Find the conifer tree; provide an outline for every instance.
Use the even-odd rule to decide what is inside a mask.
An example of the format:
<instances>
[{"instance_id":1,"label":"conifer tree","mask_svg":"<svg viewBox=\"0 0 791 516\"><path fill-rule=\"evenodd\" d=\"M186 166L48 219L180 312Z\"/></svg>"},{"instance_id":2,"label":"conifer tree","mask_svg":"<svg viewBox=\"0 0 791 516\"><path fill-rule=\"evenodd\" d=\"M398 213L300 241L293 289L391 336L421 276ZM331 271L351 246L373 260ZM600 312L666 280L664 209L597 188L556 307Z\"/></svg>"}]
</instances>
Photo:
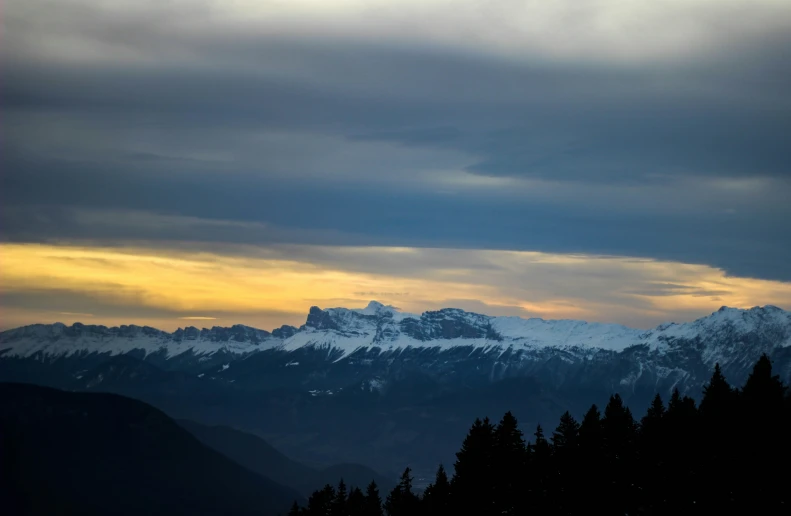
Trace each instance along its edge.
<instances>
[{"instance_id":1,"label":"conifer tree","mask_svg":"<svg viewBox=\"0 0 791 516\"><path fill-rule=\"evenodd\" d=\"M443 465L439 465L434 482L427 486L422 499L423 513L429 516L450 516L450 500L451 492L450 483Z\"/></svg>"},{"instance_id":2,"label":"conifer tree","mask_svg":"<svg viewBox=\"0 0 791 516\"><path fill-rule=\"evenodd\" d=\"M580 480L579 469L575 463L579 458L579 433L580 425L567 410L561 417L558 425L551 438L553 447L555 480L552 487L553 495L551 504L559 514L575 514L575 496L577 485Z\"/></svg>"},{"instance_id":3,"label":"conifer tree","mask_svg":"<svg viewBox=\"0 0 791 516\"><path fill-rule=\"evenodd\" d=\"M551 461L552 457L552 449L550 444L545 437L543 429L539 423L536 428L530 448L530 453L528 462L529 470L527 482L528 502L531 508L539 513L545 513L551 511L550 504L550 492L553 474Z\"/></svg>"},{"instance_id":4,"label":"conifer tree","mask_svg":"<svg viewBox=\"0 0 791 516\"><path fill-rule=\"evenodd\" d=\"M753 444L749 446L742 446L737 449L739 466L746 470L753 454L764 456L780 455L787 456L789 447L787 433L789 429L784 409L786 389L779 377L772 374L772 365L768 356L764 353L755 365L741 392L739 433ZM771 492L784 489L782 478L768 468L760 468L752 470L740 487L741 495L738 501L742 509L765 514L777 512L780 508L768 503L768 496Z\"/></svg>"},{"instance_id":5,"label":"conifer tree","mask_svg":"<svg viewBox=\"0 0 791 516\"><path fill-rule=\"evenodd\" d=\"M660 394L657 393L653 399L651 404L648 409L645 416L641 419L640 428L641 434L644 436L648 435L653 438L656 434L661 432L662 427L666 410Z\"/></svg>"},{"instance_id":6,"label":"conifer tree","mask_svg":"<svg viewBox=\"0 0 791 516\"><path fill-rule=\"evenodd\" d=\"M505 415L494 430L492 465L492 472L494 476L493 489L493 496L496 514L512 514L521 513L524 499L521 492L526 478L526 450L523 435L513 414L509 411Z\"/></svg>"},{"instance_id":7,"label":"conifer tree","mask_svg":"<svg viewBox=\"0 0 791 516\"><path fill-rule=\"evenodd\" d=\"M677 410L681 403L681 395L677 387L675 387L672 392L671 397L668 404L668 412L673 412L671 411Z\"/></svg>"},{"instance_id":8,"label":"conifer tree","mask_svg":"<svg viewBox=\"0 0 791 516\"><path fill-rule=\"evenodd\" d=\"M350 490L346 503L346 514L349 516L365 516L365 509L366 501L365 496L358 487L355 487Z\"/></svg>"},{"instance_id":9,"label":"conifer tree","mask_svg":"<svg viewBox=\"0 0 791 516\"><path fill-rule=\"evenodd\" d=\"M727 381L717 362L709 383L704 388L699 410L702 434L703 432L701 472L707 480L706 486L701 493L701 508L712 513L728 510L735 503L734 482L733 476L729 474L728 468L734 459L729 446L737 437L737 427L738 415L736 403L738 394Z\"/></svg>"},{"instance_id":10,"label":"conifer tree","mask_svg":"<svg viewBox=\"0 0 791 516\"><path fill-rule=\"evenodd\" d=\"M780 414L782 410L787 388L780 379L779 375L772 375L772 366L771 361L766 354L762 354L748 378L741 392L744 399L748 401L750 406L757 408L766 415L770 413L776 414ZM756 411L755 415L759 415Z\"/></svg>"},{"instance_id":11,"label":"conifer tree","mask_svg":"<svg viewBox=\"0 0 791 516\"><path fill-rule=\"evenodd\" d=\"M551 439L555 452L560 453L562 449L564 453L571 452L578 446L578 442L580 425L567 410L561 417L559 424L553 433Z\"/></svg>"},{"instance_id":12,"label":"conifer tree","mask_svg":"<svg viewBox=\"0 0 791 516\"><path fill-rule=\"evenodd\" d=\"M461 511L483 515L489 514L494 503L494 479L492 459L494 443L494 427L486 417L484 420L476 419L464 440L461 449L456 454L457 459L454 465L454 474L451 481L452 499L454 513Z\"/></svg>"},{"instance_id":13,"label":"conifer tree","mask_svg":"<svg viewBox=\"0 0 791 516\"><path fill-rule=\"evenodd\" d=\"M336 493L332 485L328 484L321 490L316 491L308 498L307 513L312 516L317 515L326 516L331 514Z\"/></svg>"},{"instance_id":14,"label":"conifer tree","mask_svg":"<svg viewBox=\"0 0 791 516\"><path fill-rule=\"evenodd\" d=\"M419 499L412 489L413 478L411 475L411 470L408 466L402 474L399 484L395 486L387 498L384 505L385 512L390 516L411 516L416 514L419 509Z\"/></svg>"},{"instance_id":15,"label":"conifer tree","mask_svg":"<svg viewBox=\"0 0 791 516\"><path fill-rule=\"evenodd\" d=\"M343 479L341 479L335 492L335 495L332 502L331 511L331 516L346 516L347 487Z\"/></svg>"},{"instance_id":16,"label":"conifer tree","mask_svg":"<svg viewBox=\"0 0 791 516\"><path fill-rule=\"evenodd\" d=\"M364 516L383 516L382 500L377 485L375 481L371 481L371 483L367 486L365 498L365 509Z\"/></svg>"},{"instance_id":17,"label":"conifer tree","mask_svg":"<svg viewBox=\"0 0 791 516\"><path fill-rule=\"evenodd\" d=\"M737 394L724 377L718 362L709 382L703 389L703 396L701 401L699 410L704 422L712 424L718 424L725 421L732 414L733 404Z\"/></svg>"},{"instance_id":18,"label":"conifer tree","mask_svg":"<svg viewBox=\"0 0 791 516\"><path fill-rule=\"evenodd\" d=\"M636 426L630 410L624 405L621 397L617 393L612 395L605 409L601 423L605 461L603 465L603 474L606 478L607 482L604 493L610 503L611 510L617 513L632 513L634 497L634 483L628 473L633 467Z\"/></svg>"},{"instance_id":19,"label":"conifer tree","mask_svg":"<svg viewBox=\"0 0 791 516\"><path fill-rule=\"evenodd\" d=\"M663 493L668 513L672 511L688 513L699 509L696 497L697 484L706 481L698 478L697 473L699 468L700 454L698 419L698 411L693 399L688 396L682 397L679 390L675 388L668 403L665 419L666 462L669 466L662 477L662 485L673 485L673 489L666 489Z\"/></svg>"},{"instance_id":20,"label":"conifer tree","mask_svg":"<svg viewBox=\"0 0 791 516\"><path fill-rule=\"evenodd\" d=\"M581 449L588 455L594 452L599 452L601 448L602 444L601 414L595 403L585 414L581 423L579 433L579 444Z\"/></svg>"},{"instance_id":21,"label":"conifer tree","mask_svg":"<svg viewBox=\"0 0 791 516\"><path fill-rule=\"evenodd\" d=\"M539 423L534 434L533 449L535 459L541 463L547 463L552 453L551 447L544 435L541 425Z\"/></svg>"},{"instance_id":22,"label":"conifer tree","mask_svg":"<svg viewBox=\"0 0 791 516\"><path fill-rule=\"evenodd\" d=\"M299 516L302 512L296 500L293 503L291 508L288 514L288 516Z\"/></svg>"},{"instance_id":23,"label":"conifer tree","mask_svg":"<svg viewBox=\"0 0 791 516\"><path fill-rule=\"evenodd\" d=\"M624 405L621 397L617 393L612 395L605 409L604 416L601 421L602 434L604 447L607 454L613 459L624 459L623 455L632 443L635 435L636 428L634 420L630 410Z\"/></svg>"},{"instance_id":24,"label":"conifer tree","mask_svg":"<svg viewBox=\"0 0 791 516\"><path fill-rule=\"evenodd\" d=\"M641 465L642 474L639 478L640 484L638 488L650 494L651 501L650 506L654 512L666 512L665 494L667 487L665 480L667 473L665 461L667 457L668 437L665 431L667 423L666 416L667 412L661 398L660 394L656 394L645 415L641 420L639 427L638 444L638 454Z\"/></svg>"},{"instance_id":25,"label":"conifer tree","mask_svg":"<svg viewBox=\"0 0 791 516\"><path fill-rule=\"evenodd\" d=\"M658 475L663 466L664 459L666 458L667 438L665 434L665 428L667 424L666 415L667 411L661 398L660 394L656 394L646 413L641 420L639 427L639 453L641 460L645 461L654 465L653 471ZM659 476L652 476L653 480L658 482Z\"/></svg>"},{"instance_id":26,"label":"conifer tree","mask_svg":"<svg viewBox=\"0 0 791 516\"><path fill-rule=\"evenodd\" d=\"M587 479L587 482L580 484L579 490L581 499L589 500L593 497L600 497L605 484L604 478L600 469L603 462L601 414L598 408L594 403L585 414L580 425L579 436L579 443L580 465L579 472L581 477Z\"/></svg>"}]
</instances>

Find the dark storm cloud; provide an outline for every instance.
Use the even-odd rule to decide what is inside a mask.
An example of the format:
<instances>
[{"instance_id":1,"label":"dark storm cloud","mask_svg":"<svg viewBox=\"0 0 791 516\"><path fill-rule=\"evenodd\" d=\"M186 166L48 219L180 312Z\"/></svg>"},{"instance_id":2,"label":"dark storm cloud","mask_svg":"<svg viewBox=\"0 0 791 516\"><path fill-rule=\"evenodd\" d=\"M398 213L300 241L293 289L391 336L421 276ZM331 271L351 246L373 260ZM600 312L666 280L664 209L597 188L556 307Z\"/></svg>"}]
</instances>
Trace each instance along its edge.
<instances>
[{"instance_id":1,"label":"dark storm cloud","mask_svg":"<svg viewBox=\"0 0 791 516\"><path fill-rule=\"evenodd\" d=\"M189 58L168 57L116 63L109 59L69 62L22 51L34 44L16 34L3 71L2 238L13 241L91 240L108 243L137 240L267 244L272 242L488 248L639 256L715 265L737 275L790 280L791 230L788 198L791 194L791 66L787 58L791 39L773 31L738 48L724 44L721 52L687 61L597 65L546 60L509 61L466 52L420 48L242 34L172 36L157 17L106 19L92 26L73 12L68 17L100 46L108 41L142 52L192 50ZM150 217L105 216L127 210ZM436 171L447 171L444 181L434 181Z\"/></svg>"}]
</instances>

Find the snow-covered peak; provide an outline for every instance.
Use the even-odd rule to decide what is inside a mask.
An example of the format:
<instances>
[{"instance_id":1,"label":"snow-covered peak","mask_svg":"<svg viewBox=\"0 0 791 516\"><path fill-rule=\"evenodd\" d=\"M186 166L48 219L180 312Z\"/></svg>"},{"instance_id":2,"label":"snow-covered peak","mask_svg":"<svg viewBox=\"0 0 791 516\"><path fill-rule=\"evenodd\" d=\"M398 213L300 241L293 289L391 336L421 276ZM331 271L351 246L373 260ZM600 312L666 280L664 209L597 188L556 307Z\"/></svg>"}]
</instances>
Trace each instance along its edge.
<instances>
[{"instance_id":1,"label":"snow-covered peak","mask_svg":"<svg viewBox=\"0 0 791 516\"><path fill-rule=\"evenodd\" d=\"M748 309L738 309L724 306L711 314L688 323L668 323L658 326L652 333L660 333L667 338L679 338L690 339L704 335L716 336L726 332L730 334L747 334L759 331L774 331L778 329L791 328L791 313L773 305L767 305L763 307L758 306ZM791 342L784 342L782 346L791 345Z\"/></svg>"},{"instance_id":2,"label":"snow-covered peak","mask_svg":"<svg viewBox=\"0 0 791 516\"><path fill-rule=\"evenodd\" d=\"M716 363L725 364L741 361L752 363L763 353L770 353L774 348L791 346L791 313L771 305L742 309L723 307L709 315L688 323L673 323L661 325L654 330L646 333L646 343L659 350L675 349L679 342L687 346L691 341L702 345L702 357L704 362L712 366Z\"/></svg>"},{"instance_id":3,"label":"snow-covered peak","mask_svg":"<svg viewBox=\"0 0 791 516\"><path fill-rule=\"evenodd\" d=\"M292 351L305 347L332 348L345 357L361 348L387 350L415 348L449 349L461 346L494 350L530 350L547 349L621 352L633 346L643 345L657 352L677 351L680 346L703 346L703 357L706 362L752 359L756 347L769 348L791 346L791 313L774 306L757 307L747 310L724 307L709 315L688 323L667 323L648 331L612 324L567 320L524 319L517 317L494 317L452 308L424 312L419 315L400 312L397 308L373 301L364 308L328 308L311 307L305 324L299 328L284 326L271 333L242 325L204 329L189 327L168 333L153 328L130 325L111 328L77 324L32 325L0 333L0 356L30 356L38 352L50 355L70 355L76 353L102 353L119 354L142 349L146 354L159 352L171 357L190 351L195 355L208 356L220 352L243 355L273 348Z\"/></svg>"},{"instance_id":4,"label":"snow-covered peak","mask_svg":"<svg viewBox=\"0 0 791 516\"><path fill-rule=\"evenodd\" d=\"M406 318L416 318L420 317L410 313L401 312L398 308L391 305L385 305L377 301L373 300L364 308L360 309L352 309L352 311L359 313L363 315L374 316L378 318L389 318L395 321L400 321Z\"/></svg>"},{"instance_id":5,"label":"snow-covered peak","mask_svg":"<svg viewBox=\"0 0 791 516\"><path fill-rule=\"evenodd\" d=\"M396 311L395 307L385 305L377 301L373 300L363 309L352 309L355 311L362 314L367 315L378 315L384 313L391 313Z\"/></svg>"},{"instance_id":6,"label":"snow-covered peak","mask_svg":"<svg viewBox=\"0 0 791 516\"><path fill-rule=\"evenodd\" d=\"M376 301L372 301L364 308L358 308L350 309L341 307L324 309L315 306L311 307L304 328L302 329L329 330L355 334L367 331L374 331L383 324L397 323L409 318L418 318L413 314L405 313L390 305L385 305Z\"/></svg>"}]
</instances>

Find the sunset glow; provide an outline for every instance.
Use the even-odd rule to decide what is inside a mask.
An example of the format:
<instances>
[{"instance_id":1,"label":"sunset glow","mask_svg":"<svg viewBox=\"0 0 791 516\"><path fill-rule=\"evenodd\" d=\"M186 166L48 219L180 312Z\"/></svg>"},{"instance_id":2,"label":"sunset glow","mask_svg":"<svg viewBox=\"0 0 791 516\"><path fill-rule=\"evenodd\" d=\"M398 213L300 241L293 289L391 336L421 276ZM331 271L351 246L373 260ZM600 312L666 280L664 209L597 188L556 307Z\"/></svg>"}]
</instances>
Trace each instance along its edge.
<instances>
[{"instance_id":1,"label":"sunset glow","mask_svg":"<svg viewBox=\"0 0 791 516\"><path fill-rule=\"evenodd\" d=\"M361 307L372 298L413 313L450 306L496 315L553 318L575 318L649 326L668 320L695 318L723 306L750 307L760 303L791 307L791 287L788 283L727 276L720 270L706 266L641 259L521 252L372 247L274 247L266 250L238 247L228 254L135 248L101 248L5 244L0 248L3 258L1 286L7 309L2 325L9 327L36 322L135 323L173 329L179 326L245 323L267 329L284 324L302 324L311 305ZM129 317L113 315L124 309Z\"/></svg>"}]
</instances>

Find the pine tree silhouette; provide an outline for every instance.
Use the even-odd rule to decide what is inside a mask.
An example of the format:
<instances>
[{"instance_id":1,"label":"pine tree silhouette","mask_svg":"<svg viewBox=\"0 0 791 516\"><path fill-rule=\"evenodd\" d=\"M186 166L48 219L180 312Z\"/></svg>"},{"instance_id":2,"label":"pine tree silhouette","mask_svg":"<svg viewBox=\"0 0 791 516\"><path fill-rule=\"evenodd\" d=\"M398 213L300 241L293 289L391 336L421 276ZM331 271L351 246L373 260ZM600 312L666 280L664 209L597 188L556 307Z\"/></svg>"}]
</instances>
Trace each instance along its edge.
<instances>
[{"instance_id":1,"label":"pine tree silhouette","mask_svg":"<svg viewBox=\"0 0 791 516\"><path fill-rule=\"evenodd\" d=\"M602 473L601 468L604 461L601 416L598 408L594 403L585 414L580 425L579 436L579 464L580 476L587 480L579 485L580 499L588 501L602 496L602 492L606 484L606 479Z\"/></svg>"},{"instance_id":2,"label":"pine tree silhouette","mask_svg":"<svg viewBox=\"0 0 791 516\"><path fill-rule=\"evenodd\" d=\"M607 483L603 494L610 503L611 510L616 513L633 513L636 509L634 502L636 495L634 481L629 471L633 468L636 430L636 425L629 409L624 405L621 397L617 393L611 396L604 412L604 416L601 421L604 454L603 473L606 477Z\"/></svg>"},{"instance_id":3,"label":"pine tree silhouette","mask_svg":"<svg viewBox=\"0 0 791 516\"><path fill-rule=\"evenodd\" d=\"M594 452L597 454L601 452L602 444L602 435L601 414L595 403L585 414L581 423L579 433L579 446L588 456Z\"/></svg>"},{"instance_id":4,"label":"pine tree silhouette","mask_svg":"<svg viewBox=\"0 0 791 516\"><path fill-rule=\"evenodd\" d=\"M299 505L297 501L295 500L288 514L288 516L298 516L303 513L302 512Z\"/></svg>"},{"instance_id":5,"label":"pine tree silhouette","mask_svg":"<svg viewBox=\"0 0 791 516\"><path fill-rule=\"evenodd\" d=\"M717 424L722 423L732 416L733 403L736 398L736 393L725 378L718 363L717 363L709 383L703 388L703 396L699 408L703 421L707 423Z\"/></svg>"},{"instance_id":6,"label":"pine tree silhouette","mask_svg":"<svg viewBox=\"0 0 791 516\"><path fill-rule=\"evenodd\" d=\"M542 426L538 424L529 448L528 463L528 476L527 480L528 502L531 508L538 513L545 513L551 511L551 491L553 480L552 447L545 437Z\"/></svg>"},{"instance_id":7,"label":"pine tree silhouette","mask_svg":"<svg viewBox=\"0 0 791 516\"><path fill-rule=\"evenodd\" d=\"M494 510L496 514L517 514L522 512L524 504L524 498L521 492L526 479L526 447L523 435L513 414L509 411L503 417L494 430L494 436L492 460Z\"/></svg>"},{"instance_id":8,"label":"pine tree silhouette","mask_svg":"<svg viewBox=\"0 0 791 516\"><path fill-rule=\"evenodd\" d=\"M678 512L691 514L700 509L700 504L697 484L701 481L699 477L700 463L702 459L700 447L699 416L694 400L687 396L682 397L676 387L672 393L665 416L666 436L666 462L668 466L662 478L662 486L672 485L673 489L664 489L664 499L667 506L668 512Z\"/></svg>"},{"instance_id":9,"label":"pine tree silhouette","mask_svg":"<svg viewBox=\"0 0 791 516\"><path fill-rule=\"evenodd\" d=\"M701 472L709 480L705 489L701 490L701 507L708 511L719 512L733 508L735 501L735 480L728 470L734 459L730 448L738 435L738 412L737 405L738 393L727 381L718 363L709 382L704 388L699 410L700 414L701 430L703 434Z\"/></svg>"},{"instance_id":10,"label":"pine tree silhouette","mask_svg":"<svg viewBox=\"0 0 791 516\"><path fill-rule=\"evenodd\" d=\"M558 514L575 514L576 501L575 496L578 489L578 483L582 480L576 462L579 458L579 435L580 425L567 410L561 417L558 425L551 438L554 458L554 467L553 496L550 504L554 507Z\"/></svg>"},{"instance_id":11,"label":"pine tree silhouette","mask_svg":"<svg viewBox=\"0 0 791 516\"><path fill-rule=\"evenodd\" d=\"M668 437L665 430L667 425L666 410L660 395L656 394L646 413L641 420L639 427L637 455L641 463L638 489L643 491L643 498L648 497L649 503L643 503L640 508L645 511L650 511L654 513L665 513L667 509L665 478L669 473L666 462L668 450Z\"/></svg>"},{"instance_id":12,"label":"pine tree silhouette","mask_svg":"<svg viewBox=\"0 0 791 516\"><path fill-rule=\"evenodd\" d=\"M315 492L308 498L307 514L314 516L325 516L330 515L333 507L333 503L336 494L334 487L328 484L321 490Z\"/></svg>"},{"instance_id":13,"label":"pine tree silhouette","mask_svg":"<svg viewBox=\"0 0 791 516\"><path fill-rule=\"evenodd\" d=\"M656 469L660 471L665 456L666 440L665 430L667 423L666 417L667 411L662 400L660 395L656 394L646 413L640 421L639 430L639 452L641 459L650 463L654 464Z\"/></svg>"},{"instance_id":14,"label":"pine tree silhouette","mask_svg":"<svg viewBox=\"0 0 791 516\"><path fill-rule=\"evenodd\" d=\"M350 490L346 503L346 515L351 516L365 516L366 501L365 496L358 487L355 487Z\"/></svg>"},{"instance_id":15,"label":"pine tree silhouette","mask_svg":"<svg viewBox=\"0 0 791 516\"><path fill-rule=\"evenodd\" d=\"M752 406L757 408L756 415L761 415L765 416L773 414L781 414L785 398L787 389L783 384L778 375L772 375L772 365L768 356L764 353L755 365L744 386L741 393L745 400Z\"/></svg>"},{"instance_id":16,"label":"pine tree silhouette","mask_svg":"<svg viewBox=\"0 0 791 516\"><path fill-rule=\"evenodd\" d=\"M437 470L434 482L427 486L422 498L423 514L430 516L449 516L451 508L450 503L451 489L449 480L444 468L441 464Z\"/></svg>"},{"instance_id":17,"label":"pine tree silhouette","mask_svg":"<svg viewBox=\"0 0 791 516\"><path fill-rule=\"evenodd\" d=\"M737 456L739 467L746 469L753 455L770 456L778 452L788 455L788 427L784 410L786 388L777 375L772 375L772 365L768 356L764 353L754 367L741 392L739 432L752 445L739 447ZM752 470L740 487L741 494L737 503L742 509L768 514L776 511L781 508L769 502L769 493L783 490L785 481L768 468ZM782 449L777 450L778 443Z\"/></svg>"},{"instance_id":18,"label":"pine tree silhouette","mask_svg":"<svg viewBox=\"0 0 791 516\"><path fill-rule=\"evenodd\" d=\"M656 439L656 436L662 432L666 410L660 394L656 394L644 417L641 419L640 426L640 430L643 438L650 436L652 439Z\"/></svg>"},{"instance_id":19,"label":"pine tree silhouette","mask_svg":"<svg viewBox=\"0 0 791 516\"><path fill-rule=\"evenodd\" d=\"M454 465L454 474L451 481L452 499L454 514L463 511L472 514L486 515L491 513L494 502L494 476L492 460L494 441L494 427L486 417L484 420L476 419L464 440L461 449L456 455L457 459Z\"/></svg>"},{"instance_id":20,"label":"pine tree silhouette","mask_svg":"<svg viewBox=\"0 0 791 516\"><path fill-rule=\"evenodd\" d=\"M553 433L551 439L555 452L558 453L562 450L568 452L576 450L578 444L580 424L574 418L568 410L560 417L560 422Z\"/></svg>"},{"instance_id":21,"label":"pine tree silhouette","mask_svg":"<svg viewBox=\"0 0 791 516\"><path fill-rule=\"evenodd\" d=\"M331 505L331 510L330 512L331 516L346 516L347 487L343 479L341 479L335 492L335 495Z\"/></svg>"},{"instance_id":22,"label":"pine tree silhouette","mask_svg":"<svg viewBox=\"0 0 791 516\"><path fill-rule=\"evenodd\" d=\"M411 475L411 470L408 466L402 474L399 484L395 486L387 498L384 505L385 512L390 516L409 516L417 514L419 507L419 499L412 490L413 477Z\"/></svg>"},{"instance_id":23,"label":"pine tree silhouette","mask_svg":"<svg viewBox=\"0 0 791 516\"><path fill-rule=\"evenodd\" d=\"M364 516L383 516L382 500L379 493L378 487L375 481L371 481L371 483L367 486L365 498L365 505Z\"/></svg>"},{"instance_id":24,"label":"pine tree silhouette","mask_svg":"<svg viewBox=\"0 0 791 516\"><path fill-rule=\"evenodd\" d=\"M552 450L550 444L546 439L541 425L539 423L534 434L533 447L534 459L542 463L547 463L552 454Z\"/></svg>"}]
</instances>

